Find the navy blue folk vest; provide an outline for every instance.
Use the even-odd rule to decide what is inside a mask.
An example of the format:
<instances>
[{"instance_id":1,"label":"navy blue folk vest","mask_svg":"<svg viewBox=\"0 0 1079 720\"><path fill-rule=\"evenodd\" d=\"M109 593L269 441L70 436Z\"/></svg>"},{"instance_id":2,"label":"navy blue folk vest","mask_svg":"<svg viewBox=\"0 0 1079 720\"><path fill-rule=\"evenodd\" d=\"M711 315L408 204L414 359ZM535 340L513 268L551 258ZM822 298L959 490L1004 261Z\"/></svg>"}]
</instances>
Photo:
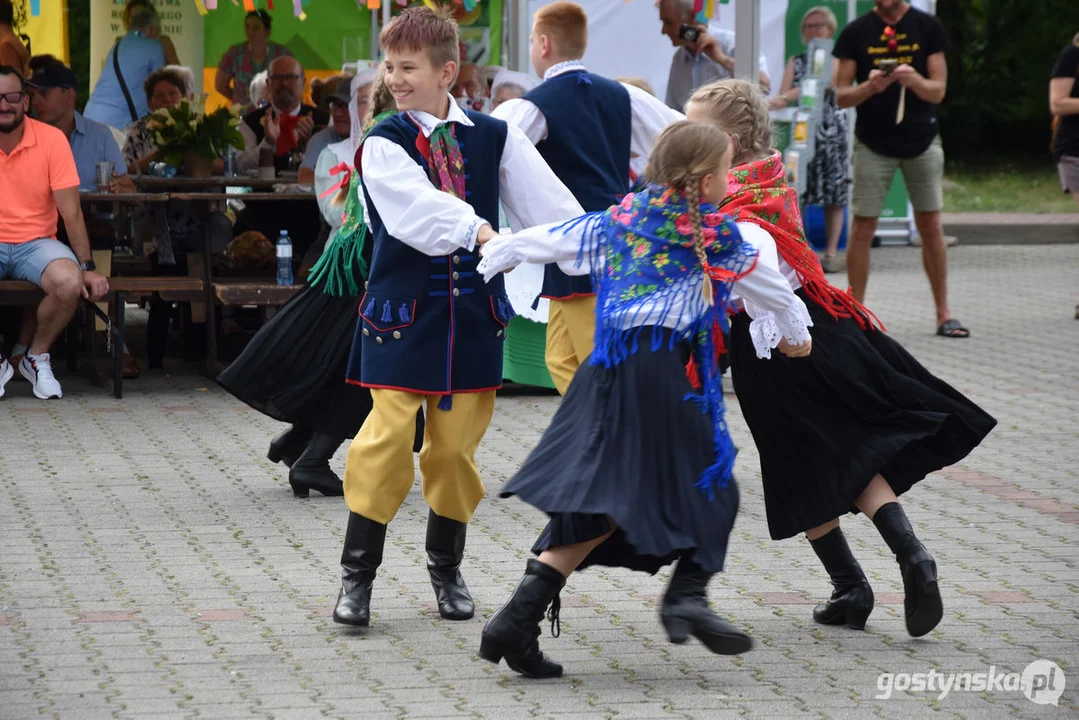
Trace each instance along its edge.
<instances>
[{"instance_id":1,"label":"navy blue folk vest","mask_svg":"<svg viewBox=\"0 0 1079 720\"><path fill-rule=\"evenodd\" d=\"M436 395L491 390L501 387L505 329L514 314L500 276L487 284L476 270L479 253L461 249L450 255L434 257L424 254L388 234L377 208L365 190L373 248L367 287L359 307L360 317L348 376L359 377L361 386ZM478 113L469 113L475 128L457 124L454 131L466 163L466 200L478 215L498 230L499 169L508 129L506 123ZM403 114L387 118L370 132L369 137L382 137L398 144L426 171L426 160L415 147L419 129ZM360 356L359 373L355 373L354 358Z\"/></svg>"},{"instance_id":2,"label":"navy blue folk vest","mask_svg":"<svg viewBox=\"0 0 1079 720\"><path fill-rule=\"evenodd\" d=\"M524 96L541 111L547 123L547 138L537 144L537 149L556 175L570 190L587 213L605 210L625 195L629 171L632 116L628 91L617 82L581 70L563 73L545 81ZM593 293L589 276L572 277L565 275L556 264L547 264L541 295L555 300Z\"/></svg>"}]
</instances>

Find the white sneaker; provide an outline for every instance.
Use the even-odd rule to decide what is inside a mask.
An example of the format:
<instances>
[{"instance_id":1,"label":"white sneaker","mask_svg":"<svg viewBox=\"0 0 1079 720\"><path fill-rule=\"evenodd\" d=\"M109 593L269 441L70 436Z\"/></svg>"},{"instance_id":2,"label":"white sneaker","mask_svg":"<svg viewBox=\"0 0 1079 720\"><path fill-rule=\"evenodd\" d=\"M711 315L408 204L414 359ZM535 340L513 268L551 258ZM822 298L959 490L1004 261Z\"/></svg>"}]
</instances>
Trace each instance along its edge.
<instances>
[{"instance_id":1,"label":"white sneaker","mask_svg":"<svg viewBox=\"0 0 1079 720\"><path fill-rule=\"evenodd\" d=\"M19 373L31 383L34 395L41 399L57 399L62 398L62 389L60 384L56 379L52 370L50 356L47 352L33 357L28 352L19 364Z\"/></svg>"},{"instance_id":2,"label":"white sneaker","mask_svg":"<svg viewBox=\"0 0 1079 720\"><path fill-rule=\"evenodd\" d=\"M3 397L5 393L5 386L10 381L14 374L14 370L10 363L6 359L0 358L0 397Z\"/></svg>"}]
</instances>

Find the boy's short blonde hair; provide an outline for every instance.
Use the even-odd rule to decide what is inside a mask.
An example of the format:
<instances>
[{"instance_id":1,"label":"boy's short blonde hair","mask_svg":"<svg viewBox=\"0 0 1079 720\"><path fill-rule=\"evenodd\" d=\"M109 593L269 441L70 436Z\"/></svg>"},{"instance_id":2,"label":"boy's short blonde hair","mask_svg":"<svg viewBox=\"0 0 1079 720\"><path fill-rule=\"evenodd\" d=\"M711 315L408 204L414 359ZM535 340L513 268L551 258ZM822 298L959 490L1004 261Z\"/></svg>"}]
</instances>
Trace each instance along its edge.
<instances>
[{"instance_id":1,"label":"boy's short blonde hair","mask_svg":"<svg viewBox=\"0 0 1079 720\"><path fill-rule=\"evenodd\" d=\"M631 76L616 78L616 81L628 85L636 87L646 92L650 95L655 96L654 90L648 80L642 77Z\"/></svg>"},{"instance_id":2,"label":"boy's short blonde hair","mask_svg":"<svg viewBox=\"0 0 1079 720\"><path fill-rule=\"evenodd\" d=\"M587 50L588 34L588 20L586 12L580 4L566 0L560 0L537 10L534 17L533 29L536 35L546 35L550 40L557 54L568 59L581 59Z\"/></svg>"},{"instance_id":3,"label":"boy's short blonde hair","mask_svg":"<svg viewBox=\"0 0 1079 720\"><path fill-rule=\"evenodd\" d=\"M399 15L391 20L380 32L379 41L385 51L425 51L434 67L441 67L450 62L456 63L459 70L461 55L458 26L448 11L433 11L426 7L407 8Z\"/></svg>"}]
</instances>

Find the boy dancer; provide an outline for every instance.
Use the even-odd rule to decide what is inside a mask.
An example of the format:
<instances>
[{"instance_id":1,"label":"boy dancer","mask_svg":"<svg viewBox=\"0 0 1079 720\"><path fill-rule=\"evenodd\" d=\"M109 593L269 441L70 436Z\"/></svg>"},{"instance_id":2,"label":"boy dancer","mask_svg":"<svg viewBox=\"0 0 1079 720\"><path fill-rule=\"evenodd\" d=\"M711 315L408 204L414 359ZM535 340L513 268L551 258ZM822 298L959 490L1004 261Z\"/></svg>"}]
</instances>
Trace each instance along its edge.
<instances>
[{"instance_id":1,"label":"boy dancer","mask_svg":"<svg viewBox=\"0 0 1079 720\"><path fill-rule=\"evenodd\" d=\"M684 117L641 89L588 72L581 60L587 47L587 14L578 3L561 1L544 6L536 12L531 37L531 60L534 70L544 81L520 99L504 102L492 115L522 129L561 181L565 183L586 211L604 211L627 193L631 154L647 159L662 129ZM547 331L546 364L557 389L564 395L575 372L593 350L596 302L589 276L568 277L554 263L546 265L541 295L551 300Z\"/></svg>"},{"instance_id":2,"label":"boy dancer","mask_svg":"<svg viewBox=\"0 0 1079 720\"><path fill-rule=\"evenodd\" d=\"M337 623L368 626L372 583L382 559L386 528L410 490L414 477L412 451L416 412L427 399L427 422L420 460L424 497L431 508L427 536L428 567L442 617L455 620L471 619L475 607L460 573L467 523L485 491L473 456L493 414L495 391L501 384L504 329L514 315L500 279L486 285L476 270L478 244L496 236L499 201L524 226L569 219L582 210L522 132L486 115L461 110L448 94L457 74L459 54L457 25L446 15L422 7L406 10L383 29L379 38L385 53L385 78L401 113L386 119L370 132L355 161L362 175L365 207L374 244L366 293L360 303L361 320L355 342L361 346L360 384L371 389L373 409L349 448L343 488L350 513L342 557L342 585L333 618Z\"/></svg>"}]
</instances>

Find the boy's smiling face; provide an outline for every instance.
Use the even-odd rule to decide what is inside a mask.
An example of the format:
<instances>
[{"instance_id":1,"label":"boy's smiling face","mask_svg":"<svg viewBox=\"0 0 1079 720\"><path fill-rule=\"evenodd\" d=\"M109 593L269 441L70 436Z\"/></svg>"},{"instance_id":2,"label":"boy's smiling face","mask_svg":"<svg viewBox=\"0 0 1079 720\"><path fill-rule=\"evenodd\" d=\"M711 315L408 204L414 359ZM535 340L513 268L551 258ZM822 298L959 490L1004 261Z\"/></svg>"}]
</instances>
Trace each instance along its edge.
<instances>
[{"instance_id":1,"label":"boy's smiling face","mask_svg":"<svg viewBox=\"0 0 1079 720\"><path fill-rule=\"evenodd\" d=\"M453 83L457 70L456 62L448 62L437 68L431 61L429 53L425 50L387 49L384 63L386 84L394 96L399 111L422 111L444 119L448 112L448 92Z\"/></svg>"}]
</instances>

